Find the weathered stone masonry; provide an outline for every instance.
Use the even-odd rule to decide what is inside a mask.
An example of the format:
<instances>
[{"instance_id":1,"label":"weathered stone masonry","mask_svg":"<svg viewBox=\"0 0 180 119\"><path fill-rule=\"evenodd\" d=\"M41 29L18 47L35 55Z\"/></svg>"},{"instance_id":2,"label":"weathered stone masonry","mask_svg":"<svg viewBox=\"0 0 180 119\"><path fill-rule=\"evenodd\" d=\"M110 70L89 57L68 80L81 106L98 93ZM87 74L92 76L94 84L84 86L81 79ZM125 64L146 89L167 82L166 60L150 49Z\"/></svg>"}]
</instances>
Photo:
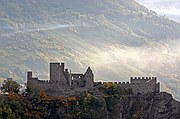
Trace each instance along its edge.
<instances>
[{"instance_id":1,"label":"weathered stone masonry","mask_svg":"<svg viewBox=\"0 0 180 119\"><path fill-rule=\"evenodd\" d=\"M95 82L94 79L94 75L90 67L88 67L88 68L84 74L79 74L71 73L71 70L65 69L65 64L63 63L50 63L50 80L40 80L36 77L33 77L32 75L32 71L28 71L27 74L27 87L32 90L35 91L41 90L45 90L48 95L72 95L76 93L77 92L81 92L92 91L97 85L94 85L98 83L98 86L98 87L103 85L103 83L115 83L122 87L126 89L132 89L134 95L139 94L150 92L159 92L160 90L160 83L157 83L157 78L155 77L130 77L130 82Z\"/></svg>"},{"instance_id":2,"label":"weathered stone masonry","mask_svg":"<svg viewBox=\"0 0 180 119\"><path fill-rule=\"evenodd\" d=\"M94 75L90 67L88 67L87 71L83 74L79 74L71 73L71 70L65 69L64 68L64 63L50 63L50 80L39 80L37 77L33 77L32 75L32 71L28 71L27 74L27 87L35 91L40 90L44 90L50 95L59 95L70 94L70 95L78 91L78 92L82 92L90 90L92 90L94 86Z\"/></svg>"}]
</instances>

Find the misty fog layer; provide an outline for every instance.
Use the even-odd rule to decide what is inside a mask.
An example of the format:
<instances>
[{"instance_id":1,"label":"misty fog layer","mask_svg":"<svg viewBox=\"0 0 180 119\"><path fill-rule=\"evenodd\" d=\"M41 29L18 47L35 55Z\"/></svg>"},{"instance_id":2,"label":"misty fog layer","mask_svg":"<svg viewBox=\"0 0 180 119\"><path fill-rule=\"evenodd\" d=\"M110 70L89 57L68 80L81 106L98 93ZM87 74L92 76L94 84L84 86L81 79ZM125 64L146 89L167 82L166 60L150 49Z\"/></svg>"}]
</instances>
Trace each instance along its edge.
<instances>
[{"instance_id":1,"label":"misty fog layer","mask_svg":"<svg viewBox=\"0 0 180 119\"><path fill-rule=\"evenodd\" d=\"M96 75L99 75L104 77L109 81L129 81L129 77L132 76L157 76L159 81L161 82L161 87L162 91L166 91L175 94L175 93L179 95L180 93L180 80L179 82L180 73L179 68L180 70L180 47L179 49L180 42L176 40L177 41L157 42L152 43L149 45L138 47L132 47L124 46L119 44L113 45L103 45L106 47L104 47L100 50L96 52L86 52L82 57L88 61L90 66L92 66ZM101 80L101 78L97 77L97 79Z\"/></svg>"},{"instance_id":2,"label":"misty fog layer","mask_svg":"<svg viewBox=\"0 0 180 119\"><path fill-rule=\"evenodd\" d=\"M9 31L6 33L4 33L0 34L0 37L5 37L16 36L18 34L25 34L33 32L39 32L51 30L61 29L80 27L90 27L89 25L85 24L52 24L54 25L50 24L49 25L48 24L38 27L33 28L29 28L26 26L23 27L15 32L13 32L15 29L16 28L12 29L11 27L11 29L7 27L0 28L0 30L4 30L5 29Z\"/></svg>"}]
</instances>

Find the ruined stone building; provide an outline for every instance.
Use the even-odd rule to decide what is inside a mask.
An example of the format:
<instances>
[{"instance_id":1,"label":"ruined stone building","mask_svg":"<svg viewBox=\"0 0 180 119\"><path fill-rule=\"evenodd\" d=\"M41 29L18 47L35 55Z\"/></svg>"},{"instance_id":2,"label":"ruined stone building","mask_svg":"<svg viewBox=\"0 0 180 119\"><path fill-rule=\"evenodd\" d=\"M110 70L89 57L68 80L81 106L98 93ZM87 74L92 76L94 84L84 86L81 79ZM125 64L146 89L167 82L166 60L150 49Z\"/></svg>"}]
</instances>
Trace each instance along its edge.
<instances>
[{"instance_id":1,"label":"ruined stone building","mask_svg":"<svg viewBox=\"0 0 180 119\"><path fill-rule=\"evenodd\" d=\"M32 71L27 72L27 86L30 90L35 91L41 90L45 90L48 95L72 95L78 92L80 92L93 91L96 87L100 87L103 86L104 83L108 83L106 82L95 82L94 79L94 75L90 67L89 66L84 74L80 74L72 73L71 70L65 69L65 67L64 63L50 63L50 80L40 80L36 77L33 77L32 75ZM130 82L107 82L110 83L115 83L125 89L132 89L134 95L135 94L139 94L150 92L159 92L160 90L160 83L157 83L157 78L155 77L131 77L130 80Z\"/></svg>"},{"instance_id":2,"label":"ruined stone building","mask_svg":"<svg viewBox=\"0 0 180 119\"><path fill-rule=\"evenodd\" d=\"M27 74L27 87L32 90L44 90L50 95L66 95L66 94L70 95L75 93L76 92L82 92L90 90L92 90L94 86L94 75L90 67L89 66L84 74L81 74L71 73L71 70L65 69L64 63L50 63L50 80L40 80L36 77L33 77L32 75L32 71L28 71Z\"/></svg>"},{"instance_id":3,"label":"ruined stone building","mask_svg":"<svg viewBox=\"0 0 180 119\"><path fill-rule=\"evenodd\" d=\"M118 84L119 85L125 88L125 89L129 88L132 89L134 95L135 94L141 94L149 92L160 92L160 85L159 81L157 84L157 77L130 77L130 83L128 82L124 83L126 82L121 83L120 81Z\"/></svg>"}]
</instances>

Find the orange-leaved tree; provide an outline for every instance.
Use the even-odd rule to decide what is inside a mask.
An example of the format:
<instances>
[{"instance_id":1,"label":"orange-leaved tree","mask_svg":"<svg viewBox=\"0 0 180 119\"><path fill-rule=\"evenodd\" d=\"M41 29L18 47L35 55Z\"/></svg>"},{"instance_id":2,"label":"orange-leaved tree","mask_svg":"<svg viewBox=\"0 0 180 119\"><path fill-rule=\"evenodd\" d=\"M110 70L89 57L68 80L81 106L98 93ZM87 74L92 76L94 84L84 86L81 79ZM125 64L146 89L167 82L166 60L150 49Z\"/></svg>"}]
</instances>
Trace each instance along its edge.
<instances>
[{"instance_id":1,"label":"orange-leaved tree","mask_svg":"<svg viewBox=\"0 0 180 119\"><path fill-rule=\"evenodd\" d=\"M12 80L13 79L11 79L4 80L4 84L3 82L1 89L3 93L8 93L12 92L15 93L19 93L19 91L21 87L17 82Z\"/></svg>"}]
</instances>

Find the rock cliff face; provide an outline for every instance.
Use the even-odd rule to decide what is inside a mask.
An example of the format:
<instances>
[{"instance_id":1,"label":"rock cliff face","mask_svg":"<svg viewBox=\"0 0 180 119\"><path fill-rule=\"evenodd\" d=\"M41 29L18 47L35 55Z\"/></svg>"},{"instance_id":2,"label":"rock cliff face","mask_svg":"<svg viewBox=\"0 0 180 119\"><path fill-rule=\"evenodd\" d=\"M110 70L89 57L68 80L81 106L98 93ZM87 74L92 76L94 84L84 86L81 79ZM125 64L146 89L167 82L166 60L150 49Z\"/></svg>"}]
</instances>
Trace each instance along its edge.
<instances>
[{"instance_id":1,"label":"rock cliff face","mask_svg":"<svg viewBox=\"0 0 180 119\"><path fill-rule=\"evenodd\" d=\"M152 93L141 95L123 95L113 94L109 95L105 94L91 94L92 93L81 94L71 97L50 97L45 94L41 92L39 96L37 97L22 96L12 93L8 95L0 95L0 118L7 119L47 119L180 119L180 102L174 100L170 94L162 92L154 94Z\"/></svg>"},{"instance_id":2,"label":"rock cliff face","mask_svg":"<svg viewBox=\"0 0 180 119\"><path fill-rule=\"evenodd\" d=\"M110 117L114 119L120 119L118 118L126 119L133 118L152 119L179 119L180 117L180 103L174 100L170 94L166 93L159 93L155 95L153 94L149 94L141 95L134 97L126 97L117 101L117 103L114 107L114 108L110 114Z\"/></svg>"},{"instance_id":3,"label":"rock cliff face","mask_svg":"<svg viewBox=\"0 0 180 119\"><path fill-rule=\"evenodd\" d=\"M82 111L79 107L79 111L80 115L79 118L83 118L85 117L89 119L101 119L99 118L108 119L179 119L180 117L180 102L177 101L173 99L172 95L164 92L160 92L162 93L153 94L151 93L142 95L134 96L121 96L123 97L115 96L107 96L95 98L98 99L85 110L87 111L80 112ZM49 117L54 117L56 114L56 117L63 118L63 116L66 112L65 109L64 109L59 106L58 105L56 109L49 109L49 112L53 112L51 111L54 110L53 113L49 113ZM72 117L75 118L77 117Z\"/></svg>"}]
</instances>

